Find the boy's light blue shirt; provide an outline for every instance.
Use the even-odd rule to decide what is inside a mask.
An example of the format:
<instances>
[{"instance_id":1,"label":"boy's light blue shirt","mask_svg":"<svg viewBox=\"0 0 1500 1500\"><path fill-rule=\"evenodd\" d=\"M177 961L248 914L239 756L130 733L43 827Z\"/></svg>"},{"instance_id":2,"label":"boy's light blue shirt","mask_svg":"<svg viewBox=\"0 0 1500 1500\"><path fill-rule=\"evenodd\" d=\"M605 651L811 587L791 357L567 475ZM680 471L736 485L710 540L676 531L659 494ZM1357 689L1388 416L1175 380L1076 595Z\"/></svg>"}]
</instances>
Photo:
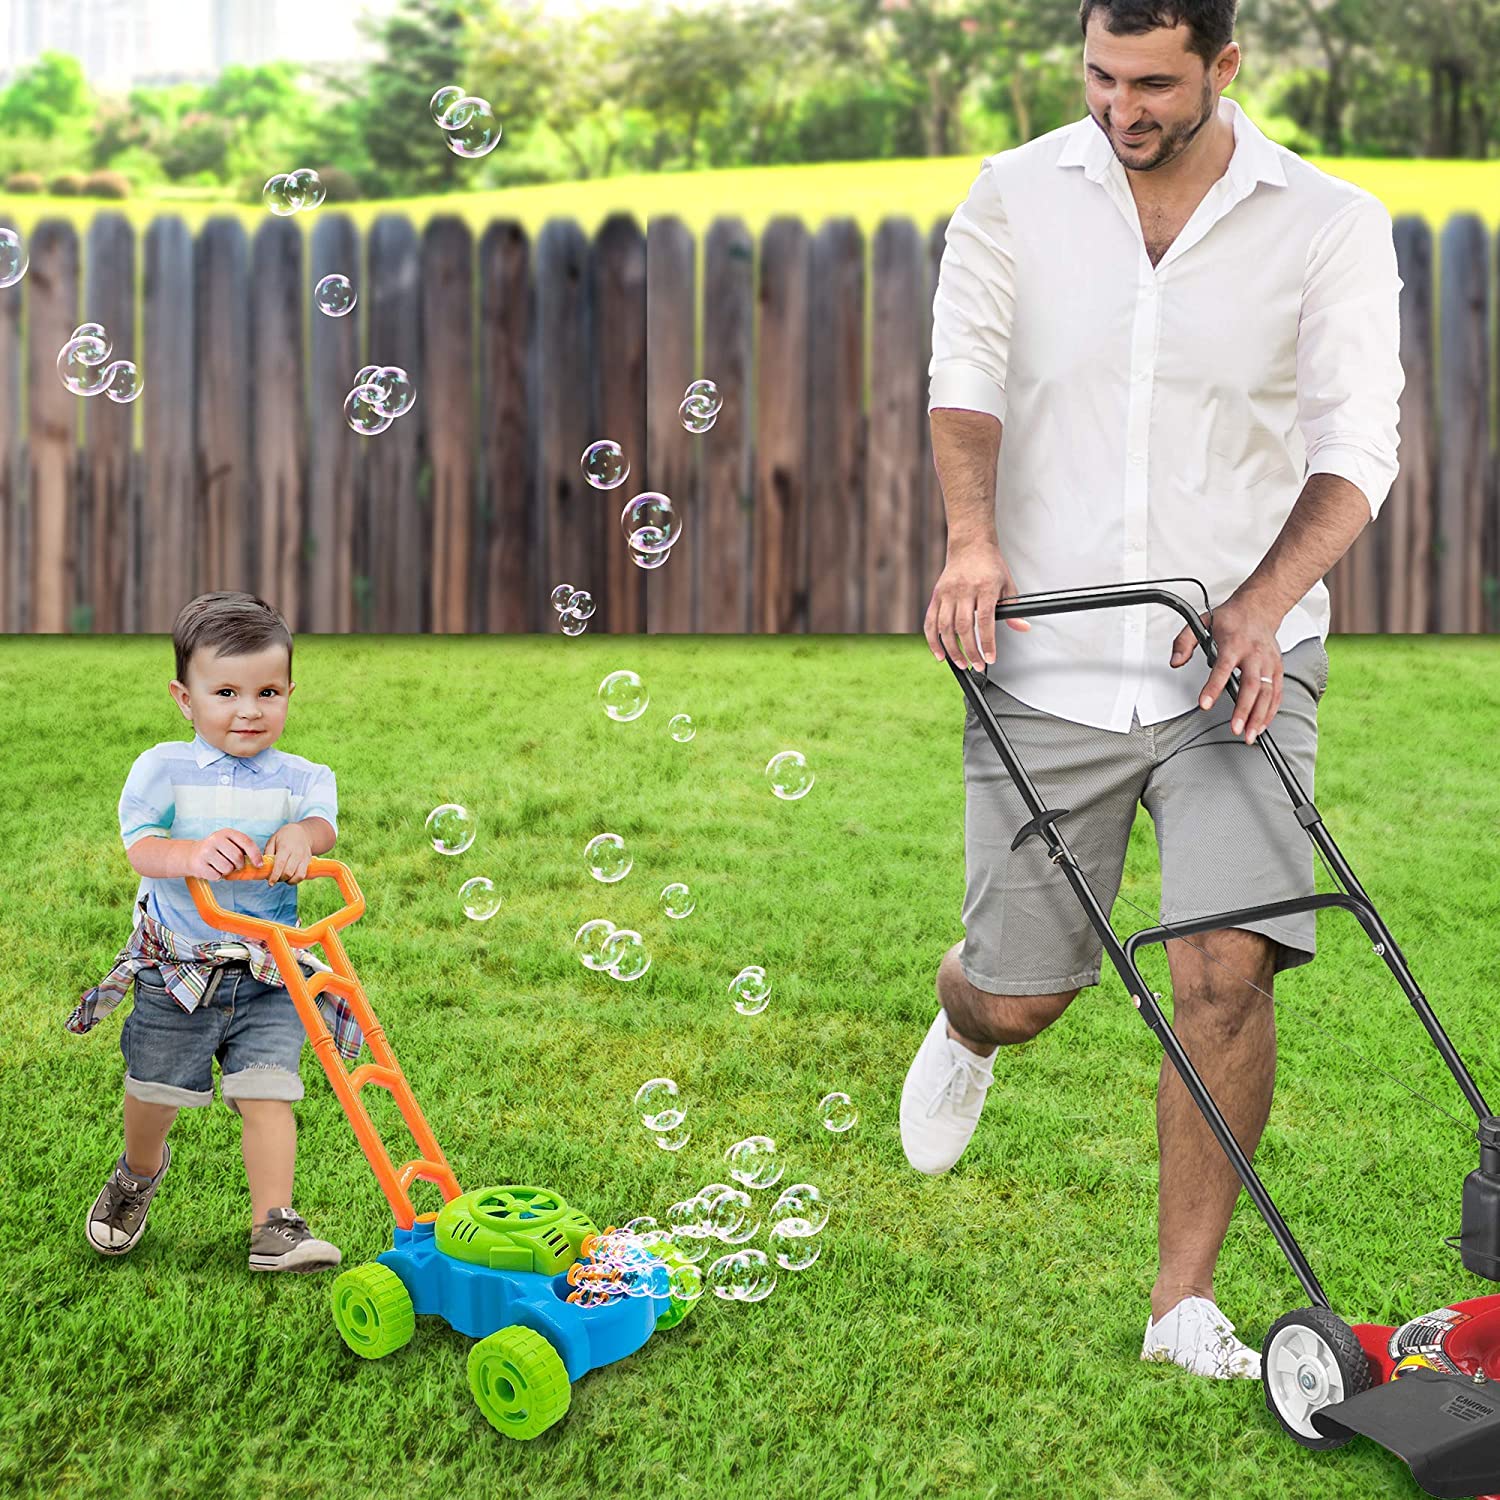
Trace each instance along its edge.
<instances>
[{"instance_id":1,"label":"boy's light blue shirt","mask_svg":"<svg viewBox=\"0 0 1500 1500\"><path fill-rule=\"evenodd\" d=\"M316 815L337 829L336 777L329 767L270 746L251 757L238 757L210 745L196 732L191 741L165 741L140 754L130 769L119 803L120 830L125 849L150 836L199 840L227 826L247 834L261 849L278 828ZM183 878L142 878L135 903L146 900L148 914L191 942L218 941L226 936L202 922ZM297 885L248 881L214 882L214 895L220 906L294 926L298 916Z\"/></svg>"}]
</instances>

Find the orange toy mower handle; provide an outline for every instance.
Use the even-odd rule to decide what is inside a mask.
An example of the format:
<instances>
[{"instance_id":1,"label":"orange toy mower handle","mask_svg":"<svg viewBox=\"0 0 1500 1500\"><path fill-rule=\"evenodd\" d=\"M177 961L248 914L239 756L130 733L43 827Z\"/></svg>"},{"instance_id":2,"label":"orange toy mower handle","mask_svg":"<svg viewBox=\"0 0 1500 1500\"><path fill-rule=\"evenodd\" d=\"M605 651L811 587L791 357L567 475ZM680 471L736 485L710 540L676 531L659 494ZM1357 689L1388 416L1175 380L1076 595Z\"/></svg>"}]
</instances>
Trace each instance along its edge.
<instances>
[{"instance_id":1,"label":"orange toy mower handle","mask_svg":"<svg viewBox=\"0 0 1500 1500\"><path fill-rule=\"evenodd\" d=\"M462 1193L459 1184L420 1109L337 935L365 912L365 901L351 871L340 861L318 857L310 860L306 878L331 877L336 881L345 905L305 928L223 908L214 897L213 882L191 875L185 881L201 919L211 928L262 944L271 954L329 1080L401 1228L410 1230L418 1218L409 1194L410 1183L419 1179L435 1183L447 1203ZM395 1099L420 1155L396 1168L358 1094L367 1084L387 1088ZM375 1061L347 1069L316 1000L326 990L343 997L352 1012ZM322 945L332 971L305 975L297 962L296 951ZM274 863L269 857L259 865L249 865L220 878L231 881L268 879ZM424 1222L437 1214L423 1214Z\"/></svg>"}]
</instances>

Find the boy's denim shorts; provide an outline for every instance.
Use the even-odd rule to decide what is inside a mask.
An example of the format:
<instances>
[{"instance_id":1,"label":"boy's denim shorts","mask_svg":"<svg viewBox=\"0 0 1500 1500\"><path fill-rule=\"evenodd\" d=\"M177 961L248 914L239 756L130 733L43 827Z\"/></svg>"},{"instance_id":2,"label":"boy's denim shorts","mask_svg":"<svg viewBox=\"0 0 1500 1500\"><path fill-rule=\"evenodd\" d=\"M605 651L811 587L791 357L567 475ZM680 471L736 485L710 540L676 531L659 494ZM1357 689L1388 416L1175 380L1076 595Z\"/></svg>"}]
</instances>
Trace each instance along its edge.
<instances>
[{"instance_id":1,"label":"boy's denim shorts","mask_svg":"<svg viewBox=\"0 0 1500 1500\"><path fill-rule=\"evenodd\" d=\"M245 962L222 965L210 994L191 1012L185 1012L164 986L159 968L142 968L136 975L133 1006L122 1027L120 1044L126 1063L125 1093L147 1102L187 1107L210 1106L214 1100L212 1062L219 1060L223 1103L238 1114L238 1099L301 1099L305 1093L298 1069L307 1033L285 986L256 981Z\"/></svg>"}]
</instances>

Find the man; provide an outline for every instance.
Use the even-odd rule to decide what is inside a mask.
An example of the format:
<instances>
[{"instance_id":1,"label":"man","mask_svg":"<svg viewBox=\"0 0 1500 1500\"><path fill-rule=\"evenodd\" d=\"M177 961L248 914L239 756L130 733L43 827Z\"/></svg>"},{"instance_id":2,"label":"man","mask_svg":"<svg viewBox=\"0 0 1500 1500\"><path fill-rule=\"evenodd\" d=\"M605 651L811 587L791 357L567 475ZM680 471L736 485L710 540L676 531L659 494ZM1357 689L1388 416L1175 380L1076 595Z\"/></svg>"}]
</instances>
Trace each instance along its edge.
<instances>
[{"instance_id":1,"label":"man","mask_svg":"<svg viewBox=\"0 0 1500 1500\"><path fill-rule=\"evenodd\" d=\"M949 225L935 302L929 405L934 457L947 509L948 550L923 626L932 651L987 674L982 690L1048 805L1072 809L1061 828L1105 911L1115 901L1137 803L1152 814L1161 856L1163 924L1312 893L1312 848L1256 738L1268 728L1311 797L1319 700L1327 684L1328 593L1321 579L1378 511L1396 474L1399 282L1388 213L1376 199L1272 144L1223 91L1236 75L1235 0L1082 0L1087 118L989 158ZM1034 1039L1102 972L1099 938L1039 838L1009 849L1026 808L971 709L965 729L966 936L942 960L936 982L941 1008L906 1077L900 1112L903 1149L920 1172L946 1172L974 1134L999 1047ZM1241 1184L1172 1068L1164 1059L1156 1109L1160 1151L1159 1264L1142 1353L1205 1375L1259 1377L1259 1355L1239 1341L1216 1303L1212 1276ZM1270 1110L1275 1066L1273 974L1314 957L1315 917L1304 914L1168 941L1175 1030L1247 1153L1254 1152ZM1003 596L1153 578L1201 579L1208 589L1218 661L1210 673L1179 615L1149 605L1008 620L997 651L994 608ZM1224 689L1237 668L1238 704Z\"/></svg>"}]
</instances>

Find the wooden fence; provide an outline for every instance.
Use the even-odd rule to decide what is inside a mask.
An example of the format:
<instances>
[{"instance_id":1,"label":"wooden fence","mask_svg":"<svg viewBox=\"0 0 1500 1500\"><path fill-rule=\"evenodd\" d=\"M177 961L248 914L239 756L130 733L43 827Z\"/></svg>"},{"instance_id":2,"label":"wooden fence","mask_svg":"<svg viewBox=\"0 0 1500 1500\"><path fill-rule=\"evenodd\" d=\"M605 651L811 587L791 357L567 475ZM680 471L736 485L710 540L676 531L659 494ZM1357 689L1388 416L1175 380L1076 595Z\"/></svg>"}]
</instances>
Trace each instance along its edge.
<instances>
[{"instance_id":1,"label":"wooden fence","mask_svg":"<svg viewBox=\"0 0 1500 1500\"><path fill-rule=\"evenodd\" d=\"M0 302L0 630L165 632L184 600L207 588L253 588L276 602L299 632L513 632L555 628L546 595L563 579L596 594L595 631L914 631L944 555L942 503L928 448L925 407L931 307L944 230L887 218L868 248L853 221L773 221L757 246L740 220L716 220L700 246L679 219L609 219L591 243L572 221L548 222L533 245L516 222L493 222L477 241L458 218L435 218L420 234L401 216L376 218L363 245L347 216L320 212L306 241L296 222L269 218L249 236L235 219L210 220L195 239L174 216L154 220L140 244L122 215L96 216L82 245L67 222L43 221L30 236L31 270ZM1499 626L1495 459L1491 442L1492 244L1478 217L1456 216L1436 238L1420 219L1397 221L1405 369L1400 476L1380 515L1329 576L1335 632L1475 632ZM138 409L67 393L53 363L70 330L84 319L101 321L146 378ZM631 564L617 518L625 498L649 487L674 497L685 531L666 567L646 574ZM341 404L364 362L402 364L418 386L415 407L374 438L351 432ZM625 486L599 493L582 479L579 454L603 435L620 441L633 466ZM711 376L727 398L714 429L698 437L682 430L676 409L689 380ZM311 286L331 270L350 274L361 294L356 313L335 321L310 308ZM694 303L702 294L702 353L695 359Z\"/></svg>"}]
</instances>

